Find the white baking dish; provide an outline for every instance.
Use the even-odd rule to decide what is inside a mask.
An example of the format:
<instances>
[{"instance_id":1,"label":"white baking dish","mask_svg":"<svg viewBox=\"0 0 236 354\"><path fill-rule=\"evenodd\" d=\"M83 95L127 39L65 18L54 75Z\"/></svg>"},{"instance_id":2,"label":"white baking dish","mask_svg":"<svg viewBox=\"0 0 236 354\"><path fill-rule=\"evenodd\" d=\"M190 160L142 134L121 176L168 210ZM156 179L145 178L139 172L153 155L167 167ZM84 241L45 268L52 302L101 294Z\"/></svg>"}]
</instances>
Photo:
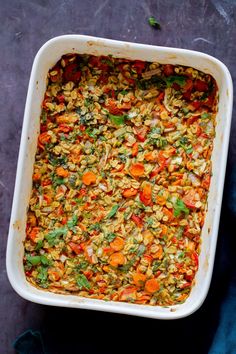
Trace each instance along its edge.
<instances>
[{"instance_id":1,"label":"white baking dish","mask_svg":"<svg viewBox=\"0 0 236 354\"><path fill-rule=\"evenodd\" d=\"M34 61L27 95L18 164L9 233L7 249L7 271L10 282L17 293L25 299L38 303L49 305L106 311L162 319L175 319L184 317L191 314L199 308L207 295L212 275L220 214L226 164L230 129L232 109L232 99L233 93L231 76L225 65L214 57L198 52L181 49L169 48L130 43L79 35L67 35L65 36L57 37L47 42L39 51ZM99 55L106 55L111 54L116 57L190 66L212 75L218 84L219 92L219 111L217 115L217 125L212 158L213 166L213 175L210 188L208 203L208 211L202 233L202 244L199 262L199 269L196 276L196 283L185 303L175 306L164 308L157 306L140 305L84 298L70 295L60 295L37 289L29 284L25 279L22 261L23 257L23 241L25 237L26 213L31 191L33 166L39 130L39 120L42 102L46 86L46 78L48 70L58 61L63 54L72 52Z\"/></svg>"}]
</instances>

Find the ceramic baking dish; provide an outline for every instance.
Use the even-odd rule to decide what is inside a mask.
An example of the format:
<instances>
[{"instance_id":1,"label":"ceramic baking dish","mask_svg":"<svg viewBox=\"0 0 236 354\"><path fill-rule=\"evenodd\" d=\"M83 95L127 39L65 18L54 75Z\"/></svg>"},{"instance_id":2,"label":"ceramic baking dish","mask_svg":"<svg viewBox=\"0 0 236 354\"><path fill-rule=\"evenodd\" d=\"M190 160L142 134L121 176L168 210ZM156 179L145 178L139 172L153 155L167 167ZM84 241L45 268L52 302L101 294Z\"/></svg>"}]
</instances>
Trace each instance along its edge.
<instances>
[{"instance_id":1,"label":"ceramic baking dish","mask_svg":"<svg viewBox=\"0 0 236 354\"><path fill-rule=\"evenodd\" d=\"M214 57L198 52L181 49L170 48L123 42L80 35L67 35L54 38L43 45L37 54L34 61L30 79L25 109L13 202L7 249L7 271L10 282L17 293L24 298L37 303L49 305L106 311L162 319L175 319L184 317L196 311L202 304L207 294L211 279L214 261L220 214L228 148L232 109L232 99L233 93L231 76L225 65ZM39 132L41 105L46 87L46 78L48 70L66 53L84 53L96 55L107 55L111 54L115 57L159 62L165 64L183 65L190 66L212 75L216 80L219 90L219 110L217 116L217 124L212 157L213 171L208 201L208 211L202 233L202 243L196 282L188 299L183 304L167 307L141 305L84 298L76 296L55 294L35 288L26 281L22 263L24 249L23 244L25 237L26 213L31 191L33 166Z\"/></svg>"}]
</instances>

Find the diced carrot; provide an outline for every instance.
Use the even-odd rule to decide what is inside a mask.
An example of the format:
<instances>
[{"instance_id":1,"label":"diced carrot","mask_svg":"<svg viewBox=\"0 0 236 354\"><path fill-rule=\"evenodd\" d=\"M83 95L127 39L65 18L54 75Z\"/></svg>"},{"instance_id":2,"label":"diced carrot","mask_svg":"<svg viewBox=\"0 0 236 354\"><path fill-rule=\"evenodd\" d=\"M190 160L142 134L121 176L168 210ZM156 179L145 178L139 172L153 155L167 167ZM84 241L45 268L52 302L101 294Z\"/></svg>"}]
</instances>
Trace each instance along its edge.
<instances>
[{"instance_id":1,"label":"diced carrot","mask_svg":"<svg viewBox=\"0 0 236 354\"><path fill-rule=\"evenodd\" d=\"M161 230L162 228L161 235L162 236L168 235L167 234L168 228L165 224L161 224Z\"/></svg>"},{"instance_id":2,"label":"diced carrot","mask_svg":"<svg viewBox=\"0 0 236 354\"><path fill-rule=\"evenodd\" d=\"M111 270L109 266L105 265L101 268L107 273L110 273Z\"/></svg>"},{"instance_id":3,"label":"diced carrot","mask_svg":"<svg viewBox=\"0 0 236 354\"><path fill-rule=\"evenodd\" d=\"M88 280L91 279L92 275L93 277L93 271L91 270L86 270L88 271L84 271L83 273L86 277Z\"/></svg>"},{"instance_id":4,"label":"diced carrot","mask_svg":"<svg viewBox=\"0 0 236 354\"><path fill-rule=\"evenodd\" d=\"M159 290L160 286L158 281L154 278L147 280L145 284L145 290L150 293L154 293Z\"/></svg>"},{"instance_id":5,"label":"diced carrot","mask_svg":"<svg viewBox=\"0 0 236 354\"><path fill-rule=\"evenodd\" d=\"M156 153L154 152L156 151L152 151L147 153L144 155L145 160L150 161L148 162L152 162L157 161L157 157L158 158Z\"/></svg>"},{"instance_id":6,"label":"diced carrot","mask_svg":"<svg viewBox=\"0 0 236 354\"><path fill-rule=\"evenodd\" d=\"M82 180L85 185L90 185L95 183L96 181L96 176L93 172L89 171L87 172L82 176Z\"/></svg>"},{"instance_id":7,"label":"diced carrot","mask_svg":"<svg viewBox=\"0 0 236 354\"><path fill-rule=\"evenodd\" d=\"M67 170L60 166L61 167L57 167L56 170L57 175L64 178L68 177L69 173Z\"/></svg>"},{"instance_id":8,"label":"diced carrot","mask_svg":"<svg viewBox=\"0 0 236 354\"><path fill-rule=\"evenodd\" d=\"M119 267L117 266L122 265L125 263L125 256L120 252L116 252L112 254L109 258L109 264L115 267Z\"/></svg>"},{"instance_id":9,"label":"diced carrot","mask_svg":"<svg viewBox=\"0 0 236 354\"><path fill-rule=\"evenodd\" d=\"M40 227L34 227L29 234L29 238L34 242L35 242L35 240L38 234L40 229L38 228Z\"/></svg>"},{"instance_id":10,"label":"diced carrot","mask_svg":"<svg viewBox=\"0 0 236 354\"><path fill-rule=\"evenodd\" d=\"M123 197L125 198L129 198L134 196L137 195L138 191L137 189L129 188L130 189L125 189L122 193Z\"/></svg>"},{"instance_id":11,"label":"diced carrot","mask_svg":"<svg viewBox=\"0 0 236 354\"><path fill-rule=\"evenodd\" d=\"M164 98L165 94L164 92L161 92L157 97L155 101L158 103L162 102Z\"/></svg>"},{"instance_id":12,"label":"diced carrot","mask_svg":"<svg viewBox=\"0 0 236 354\"><path fill-rule=\"evenodd\" d=\"M60 273L56 271L49 269L48 271L49 277L51 281L58 281L61 277Z\"/></svg>"},{"instance_id":13,"label":"diced carrot","mask_svg":"<svg viewBox=\"0 0 236 354\"><path fill-rule=\"evenodd\" d=\"M140 193L140 199L144 205L149 206L151 206L153 204L152 201L152 188L151 184L147 183L147 185L146 183L143 189Z\"/></svg>"},{"instance_id":14,"label":"diced carrot","mask_svg":"<svg viewBox=\"0 0 236 354\"><path fill-rule=\"evenodd\" d=\"M188 294L184 293L180 295L177 299L178 302L182 302L183 301L188 297Z\"/></svg>"},{"instance_id":15,"label":"diced carrot","mask_svg":"<svg viewBox=\"0 0 236 354\"><path fill-rule=\"evenodd\" d=\"M122 110L118 108L116 102L114 100L110 99L107 105L108 106L106 106L109 111L110 114L117 115L121 115L123 114Z\"/></svg>"},{"instance_id":16,"label":"diced carrot","mask_svg":"<svg viewBox=\"0 0 236 354\"><path fill-rule=\"evenodd\" d=\"M120 105L120 109L124 110L128 110L131 109L131 102L125 102Z\"/></svg>"},{"instance_id":17,"label":"diced carrot","mask_svg":"<svg viewBox=\"0 0 236 354\"><path fill-rule=\"evenodd\" d=\"M108 254L109 254L115 251L109 246L110 247L104 247L103 249L103 253Z\"/></svg>"},{"instance_id":18,"label":"diced carrot","mask_svg":"<svg viewBox=\"0 0 236 354\"><path fill-rule=\"evenodd\" d=\"M136 163L132 165L131 164L130 171L131 175L135 177L139 177L143 175L144 173L144 165L141 163Z\"/></svg>"},{"instance_id":19,"label":"diced carrot","mask_svg":"<svg viewBox=\"0 0 236 354\"><path fill-rule=\"evenodd\" d=\"M50 205L52 201L52 200L51 196L50 196L46 194L45 195L44 193L43 198L46 202L49 206Z\"/></svg>"},{"instance_id":20,"label":"diced carrot","mask_svg":"<svg viewBox=\"0 0 236 354\"><path fill-rule=\"evenodd\" d=\"M133 281L136 286L141 287L143 286L146 280L146 275L141 273L134 273L133 276Z\"/></svg>"},{"instance_id":21,"label":"diced carrot","mask_svg":"<svg viewBox=\"0 0 236 354\"><path fill-rule=\"evenodd\" d=\"M35 172L33 175L33 181L37 182L38 181L41 179L41 174L39 172Z\"/></svg>"},{"instance_id":22,"label":"diced carrot","mask_svg":"<svg viewBox=\"0 0 236 354\"><path fill-rule=\"evenodd\" d=\"M205 174L203 177L201 184L202 187L207 190L209 189L211 177L210 174Z\"/></svg>"},{"instance_id":23,"label":"diced carrot","mask_svg":"<svg viewBox=\"0 0 236 354\"><path fill-rule=\"evenodd\" d=\"M83 251L83 250L80 244L75 243L73 242L69 242L69 245L70 247L77 255L82 253Z\"/></svg>"},{"instance_id":24,"label":"diced carrot","mask_svg":"<svg viewBox=\"0 0 236 354\"><path fill-rule=\"evenodd\" d=\"M62 225L65 225L67 223L68 219L67 217L63 217L61 221Z\"/></svg>"},{"instance_id":25,"label":"diced carrot","mask_svg":"<svg viewBox=\"0 0 236 354\"><path fill-rule=\"evenodd\" d=\"M132 147L132 155L133 157L137 156L139 148L138 144L139 143L135 142Z\"/></svg>"},{"instance_id":26,"label":"diced carrot","mask_svg":"<svg viewBox=\"0 0 236 354\"><path fill-rule=\"evenodd\" d=\"M196 204L195 197L195 192L194 190L190 190L182 199L185 204L188 208L195 208L195 202Z\"/></svg>"},{"instance_id":27,"label":"diced carrot","mask_svg":"<svg viewBox=\"0 0 236 354\"><path fill-rule=\"evenodd\" d=\"M51 136L46 132L44 132L40 134L38 138L38 145L43 149L44 149L44 145L50 142L51 138Z\"/></svg>"},{"instance_id":28,"label":"diced carrot","mask_svg":"<svg viewBox=\"0 0 236 354\"><path fill-rule=\"evenodd\" d=\"M150 244L153 242L154 238L154 237L153 233L149 230L144 230L142 233L143 238L144 242L145 245Z\"/></svg>"},{"instance_id":29,"label":"diced carrot","mask_svg":"<svg viewBox=\"0 0 236 354\"><path fill-rule=\"evenodd\" d=\"M119 296L119 300L122 301L131 301L129 300L135 301L137 296L137 290L134 286L130 286L128 287L127 287L123 290L121 292Z\"/></svg>"},{"instance_id":30,"label":"diced carrot","mask_svg":"<svg viewBox=\"0 0 236 354\"><path fill-rule=\"evenodd\" d=\"M171 221L173 218L173 213L171 211L164 207L163 209L163 213L166 214L164 215L168 217L168 221Z\"/></svg>"},{"instance_id":31,"label":"diced carrot","mask_svg":"<svg viewBox=\"0 0 236 354\"><path fill-rule=\"evenodd\" d=\"M124 239L120 237L116 237L110 244L110 247L115 251L119 251L123 249L124 245Z\"/></svg>"},{"instance_id":32,"label":"diced carrot","mask_svg":"<svg viewBox=\"0 0 236 354\"><path fill-rule=\"evenodd\" d=\"M159 194L156 198L156 200L157 204L162 205L162 206L166 204L166 198L162 197L164 196L159 196Z\"/></svg>"},{"instance_id":33,"label":"diced carrot","mask_svg":"<svg viewBox=\"0 0 236 354\"><path fill-rule=\"evenodd\" d=\"M161 245L159 245L158 251L156 253L152 254L152 257L155 259L162 259L163 257L163 249Z\"/></svg>"}]
</instances>

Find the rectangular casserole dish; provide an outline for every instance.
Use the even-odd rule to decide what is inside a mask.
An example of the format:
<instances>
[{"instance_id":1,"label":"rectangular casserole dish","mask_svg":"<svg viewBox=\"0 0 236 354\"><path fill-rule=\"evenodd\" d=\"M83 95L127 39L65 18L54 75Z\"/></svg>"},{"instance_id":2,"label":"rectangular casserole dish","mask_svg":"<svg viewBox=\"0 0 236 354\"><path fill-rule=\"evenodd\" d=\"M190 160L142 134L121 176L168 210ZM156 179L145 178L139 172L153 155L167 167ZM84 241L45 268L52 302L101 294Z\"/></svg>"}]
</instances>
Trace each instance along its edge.
<instances>
[{"instance_id":1,"label":"rectangular casserole dish","mask_svg":"<svg viewBox=\"0 0 236 354\"><path fill-rule=\"evenodd\" d=\"M207 295L212 275L220 214L229 139L232 108L232 101L233 93L231 76L228 70L222 62L206 54L182 49L169 48L123 42L80 35L67 35L65 36L57 37L47 42L39 51L34 61L31 75L25 109L13 202L7 249L7 271L10 282L17 293L25 299L38 303L49 305L106 311L162 319L175 319L188 316L199 308ZM37 143L37 137L39 133L41 105L46 87L46 78L48 70L66 53L73 53L99 55L112 55L118 58L136 59L164 64L184 65L195 68L213 76L217 83L219 90L219 108L217 118L216 134L212 156L213 172L208 198L208 209L202 233L202 244L195 284L188 299L183 304L166 307L141 305L84 298L76 296L55 294L35 288L26 281L22 262L24 250L23 241L25 237L26 214L31 191L33 167Z\"/></svg>"}]
</instances>

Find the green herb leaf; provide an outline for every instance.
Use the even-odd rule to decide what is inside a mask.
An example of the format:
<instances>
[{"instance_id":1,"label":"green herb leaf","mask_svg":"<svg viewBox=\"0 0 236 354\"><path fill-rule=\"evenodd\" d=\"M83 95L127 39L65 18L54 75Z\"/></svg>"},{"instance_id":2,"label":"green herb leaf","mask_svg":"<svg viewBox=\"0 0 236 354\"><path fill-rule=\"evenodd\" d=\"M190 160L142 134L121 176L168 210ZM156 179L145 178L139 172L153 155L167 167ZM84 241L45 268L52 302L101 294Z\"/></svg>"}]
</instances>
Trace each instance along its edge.
<instances>
[{"instance_id":1,"label":"green herb leaf","mask_svg":"<svg viewBox=\"0 0 236 354\"><path fill-rule=\"evenodd\" d=\"M174 216L176 217L181 216L179 215L183 212L184 212L186 216L187 215L189 214L189 210L186 206L184 202L180 199L177 199L176 203L174 205Z\"/></svg>"},{"instance_id":2,"label":"green herb leaf","mask_svg":"<svg viewBox=\"0 0 236 354\"><path fill-rule=\"evenodd\" d=\"M116 235L115 233L108 233L105 237L105 238L109 243L113 241L115 239Z\"/></svg>"},{"instance_id":3,"label":"green herb leaf","mask_svg":"<svg viewBox=\"0 0 236 354\"><path fill-rule=\"evenodd\" d=\"M54 245L59 241L57 240L60 236L64 236L67 233L68 229L67 227L61 227L63 228L59 228L52 231L48 233L45 237L45 238L48 242L50 246Z\"/></svg>"},{"instance_id":4,"label":"green herb leaf","mask_svg":"<svg viewBox=\"0 0 236 354\"><path fill-rule=\"evenodd\" d=\"M58 177L54 177L53 179L53 183L56 185L61 185L65 183L65 180L62 178Z\"/></svg>"},{"instance_id":5,"label":"green herb leaf","mask_svg":"<svg viewBox=\"0 0 236 354\"><path fill-rule=\"evenodd\" d=\"M42 110L41 117L42 124L43 122L45 124L47 120L47 114L45 110Z\"/></svg>"},{"instance_id":6,"label":"green herb leaf","mask_svg":"<svg viewBox=\"0 0 236 354\"><path fill-rule=\"evenodd\" d=\"M152 268L153 272L155 273L158 269L162 262L163 261L154 260Z\"/></svg>"},{"instance_id":7,"label":"green herb leaf","mask_svg":"<svg viewBox=\"0 0 236 354\"><path fill-rule=\"evenodd\" d=\"M193 151L192 145L191 147L187 148L185 151L187 154L191 154Z\"/></svg>"},{"instance_id":8,"label":"green herb leaf","mask_svg":"<svg viewBox=\"0 0 236 354\"><path fill-rule=\"evenodd\" d=\"M77 265L75 269L79 272L81 270L83 270L87 268L89 264L87 261L83 261L81 262Z\"/></svg>"},{"instance_id":9,"label":"green herb leaf","mask_svg":"<svg viewBox=\"0 0 236 354\"><path fill-rule=\"evenodd\" d=\"M181 86L184 86L186 82L186 77L182 76L181 76L174 75L170 76L165 79L167 86L168 87L170 87L175 83Z\"/></svg>"},{"instance_id":10,"label":"green herb leaf","mask_svg":"<svg viewBox=\"0 0 236 354\"><path fill-rule=\"evenodd\" d=\"M126 90L121 90L119 93L123 95L125 95L129 92Z\"/></svg>"},{"instance_id":11,"label":"green herb leaf","mask_svg":"<svg viewBox=\"0 0 236 354\"><path fill-rule=\"evenodd\" d=\"M46 288L47 287L47 283L48 271L47 267L38 267L37 271L38 271L37 279L38 279L41 285L42 286Z\"/></svg>"},{"instance_id":12,"label":"green herb leaf","mask_svg":"<svg viewBox=\"0 0 236 354\"><path fill-rule=\"evenodd\" d=\"M29 263L34 266L40 264L41 262L41 257L39 256L34 256L26 255L26 258Z\"/></svg>"},{"instance_id":13,"label":"green herb leaf","mask_svg":"<svg viewBox=\"0 0 236 354\"><path fill-rule=\"evenodd\" d=\"M125 124L125 120L127 117L127 115L120 115L122 116L115 115L108 113L109 118L113 124L117 125L121 125Z\"/></svg>"},{"instance_id":14,"label":"green herb leaf","mask_svg":"<svg viewBox=\"0 0 236 354\"><path fill-rule=\"evenodd\" d=\"M101 226L98 222L92 225L90 225L88 229L90 230L88 231L96 230L97 231L101 231L102 229L101 230Z\"/></svg>"},{"instance_id":15,"label":"green herb leaf","mask_svg":"<svg viewBox=\"0 0 236 354\"><path fill-rule=\"evenodd\" d=\"M124 272L128 272L131 267L133 266L136 261L137 258L135 257L133 258L124 265L117 268L121 271Z\"/></svg>"},{"instance_id":16,"label":"green herb leaf","mask_svg":"<svg viewBox=\"0 0 236 354\"><path fill-rule=\"evenodd\" d=\"M93 138L97 138L97 133L98 135L99 131L100 130L96 129L87 128L85 131L87 135L88 135Z\"/></svg>"},{"instance_id":17,"label":"green herb leaf","mask_svg":"<svg viewBox=\"0 0 236 354\"><path fill-rule=\"evenodd\" d=\"M43 247L43 241L41 240L39 240L36 245L35 250L37 251Z\"/></svg>"},{"instance_id":18,"label":"green herb leaf","mask_svg":"<svg viewBox=\"0 0 236 354\"><path fill-rule=\"evenodd\" d=\"M155 28L156 29L161 29L161 27L157 20L156 21L155 17L151 16L152 17L149 17L148 21L149 25Z\"/></svg>"},{"instance_id":19,"label":"green herb leaf","mask_svg":"<svg viewBox=\"0 0 236 354\"><path fill-rule=\"evenodd\" d=\"M84 274L80 274L77 279L77 284L80 289L86 288L88 291L91 287L91 286L89 282Z\"/></svg>"},{"instance_id":20,"label":"green herb leaf","mask_svg":"<svg viewBox=\"0 0 236 354\"><path fill-rule=\"evenodd\" d=\"M142 256L146 249L146 247L142 244L141 244L138 249L137 254L138 257Z\"/></svg>"},{"instance_id":21,"label":"green herb leaf","mask_svg":"<svg viewBox=\"0 0 236 354\"><path fill-rule=\"evenodd\" d=\"M205 114L204 112L201 116L202 119L206 119L210 118L210 114L205 112Z\"/></svg>"},{"instance_id":22,"label":"green herb leaf","mask_svg":"<svg viewBox=\"0 0 236 354\"><path fill-rule=\"evenodd\" d=\"M40 258L42 264L46 266L50 264L48 263L50 263L48 259L45 255L41 255Z\"/></svg>"},{"instance_id":23,"label":"green herb leaf","mask_svg":"<svg viewBox=\"0 0 236 354\"><path fill-rule=\"evenodd\" d=\"M74 228L73 227L77 225L78 220L78 216L77 215L73 215L71 219L67 222L67 225L70 230Z\"/></svg>"},{"instance_id":24,"label":"green herb leaf","mask_svg":"<svg viewBox=\"0 0 236 354\"><path fill-rule=\"evenodd\" d=\"M185 107L182 109L182 110L185 116L186 115L189 113L189 109Z\"/></svg>"},{"instance_id":25,"label":"green herb leaf","mask_svg":"<svg viewBox=\"0 0 236 354\"><path fill-rule=\"evenodd\" d=\"M112 218L117 212L119 208L119 204L116 205L115 204L107 215L106 217L108 218Z\"/></svg>"},{"instance_id":26,"label":"green herb leaf","mask_svg":"<svg viewBox=\"0 0 236 354\"><path fill-rule=\"evenodd\" d=\"M103 58L105 59L101 59L101 62L105 64L106 64L112 68L113 68L114 65L113 64L111 60L107 59Z\"/></svg>"}]
</instances>

